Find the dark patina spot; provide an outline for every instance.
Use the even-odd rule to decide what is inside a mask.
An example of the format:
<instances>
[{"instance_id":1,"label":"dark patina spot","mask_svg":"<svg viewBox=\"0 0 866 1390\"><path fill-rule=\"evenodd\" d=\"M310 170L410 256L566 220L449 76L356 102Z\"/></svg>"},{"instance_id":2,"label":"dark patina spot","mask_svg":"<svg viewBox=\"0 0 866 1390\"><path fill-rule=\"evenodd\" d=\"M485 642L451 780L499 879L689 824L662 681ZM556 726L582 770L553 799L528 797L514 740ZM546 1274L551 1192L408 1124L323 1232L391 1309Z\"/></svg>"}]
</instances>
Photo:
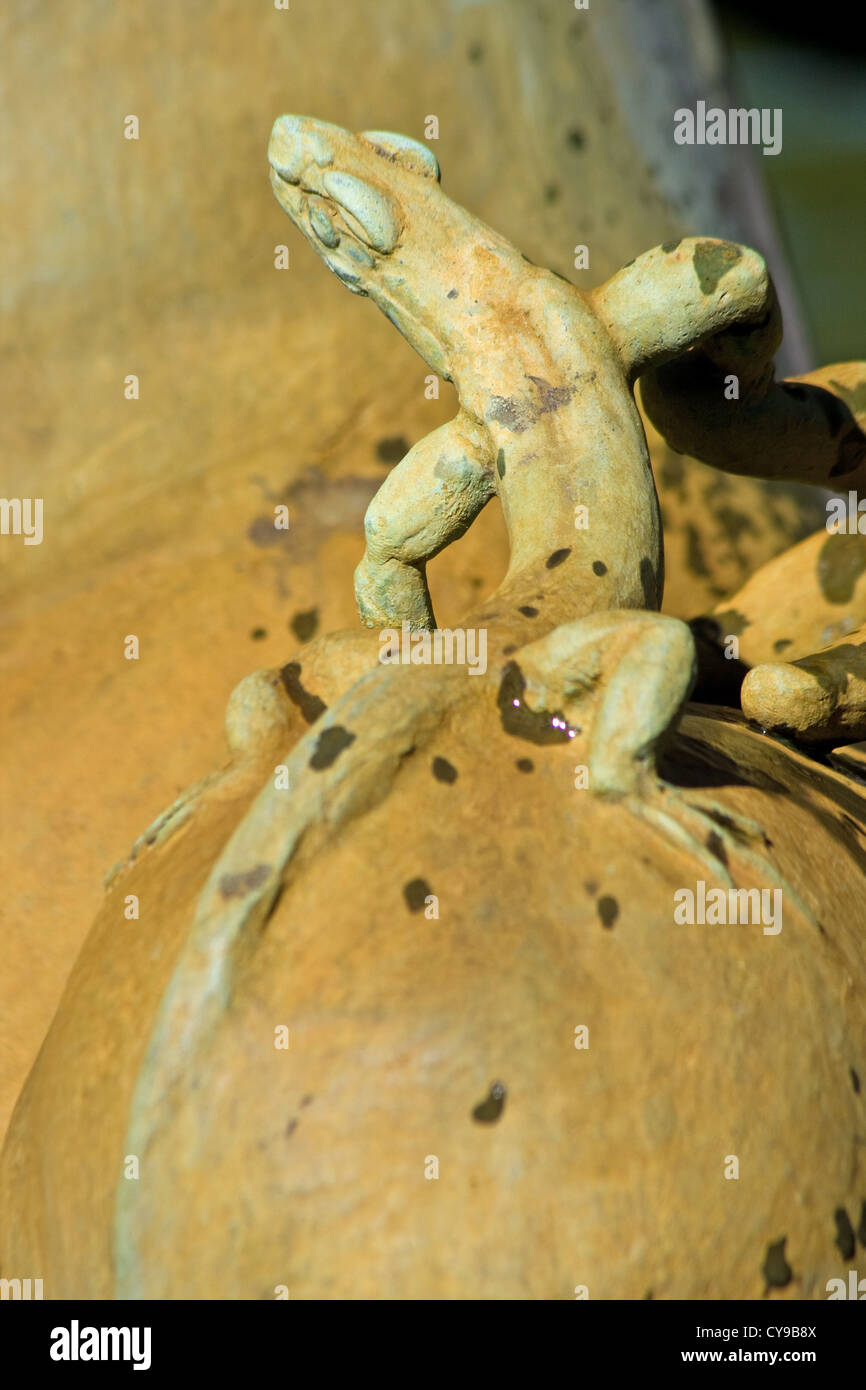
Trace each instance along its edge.
<instances>
[{"instance_id":1,"label":"dark patina spot","mask_svg":"<svg viewBox=\"0 0 866 1390\"><path fill-rule=\"evenodd\" d=\"M533 618L538 615L538 609L530 605L523 605L525 606L520 606L518 611L526 617Z\"/></svg>"},{"instance_id":2,"label":"dark patina spot","mask_svg":"<svg viewBox=\"0 0 866 1390\"><path fill-rule=\"evenodd\" d=\"M219 882L220 895L226 900L239 897L243 897L263 885L271 872L270 866L266 864L260 864L251 870L223 875Z\"/></svg>"},{"instance_id":3,"label":"dark patina spot","mask_svg":"<svg viewBox=\"0 0 866 1390\"><path fill-rule=\"evenodd\" d=\"M503 1110L507 1093L504 1085L497 1081L492 1084L488 1095L485 1100L475 1106L472 1112L472 1118L479 1123L493 1123L499 1119Z\"/></svg>"},{"instance_id":4,"label":"dark patina spot","mask_svg":"<svg viewBox=\"0 0 866 1390\"><path fill-rule=\"evenodd\" d=\"M729 242L716 242L707 240L698 242L694 248L693 263L701 292L706 295L713 293L721 280L741 258L742 253L739 247Z\"/></svg>"},{"instance_id":5,"label":"dark patina spot","mask_svg":"<svg viewBox=\"0 0 866 1390\"><path fill-rule=\"evenodd\" d=\"M458 774L457 769L445 758L438 756L433 758L432 767L432 771L435 778L439 781L449 784L453 783L457 780Z\"/></svg>"},{"instance_id":6,"label":"dark patina spot","mask_svg":"<svg viewBox=\"0 0 866 1390\"><path fill-rule=\"evenodd\" d=\"M545 563L548 571L562 564L571 552L571 547L556 550L549 555Z\"/></svg>"},{"instance_id":7,"label":"dark patina spot","mask_svg":"<svg viewBox=\"0 0 866 1390\"><path fill-rule=\"evenodd\" d=\"M314 608L309 610L297 612L291 619L290 626L292 631L299 641L304 642L309 641L315 634L318 628L319 620L318 609Z\"/></svg>"},{"instance_id":8,"label":"dark patina spot","mask_svg":"<svg viewBox=\"0 0 866 1390\"><path fill-rule=\"evenodd\" d=\"M503 729L507 733L539 745L562 743L568 741L568 728L561 712L533 711L524 703L525 680L518 664L511 660L504 669L497 696L497 700ZM552 721L555 717L558 721L555 726Z\"/></svg>"},{"instance_id":9,"label":"dark patina spot","mask_svg":"<svg viewBox=\"0 0 866 1390\"><path fill-rule=\"evenodd\" d=\"M264 640L267 636L267 630L262 627L257 627L251 631L250 636L252 640Z\"/></svg>"},{"instance_id":10,"label":"dark patina spot","mask_svg":"<svg viewBox=\"0 0 866 1390\"><path fill-rule=\"evenodd\" d=\"M528 375L527 379L532 383L539 397L539 414L553 413L571 401L576 388L572 386L554 386L544 378Z\"/></svg>"},{"instance_id":11,"label":"dark patina spot","mask_svg":"<svg viewBox=\"0 0 866 1390\"><path fill-rule=\"evenodd\" d=\"M858 1094L860 1093L861 1085L859 1076L856 1070L853 1067L849 1068L850 1077L853 1089Z\"/></svg>"},{"instance_id":12,"label":"dark patina spot","mask_svg":"<svg viewBox=\"0 0 866 1390\"><path fill-rule=\"evenodd\" d=\"M522 401L517 397L509 397L493 394L487 413L487 418L502 425L514 433L522 433L533 425L537 419L537 412L528 402Z\"/></svg>"},{"instance_id":13,"label":"dark patina spot","mask_svg":"<svg viewBox=\"0 0 866 1390\"><path fill-rule=\"evenodd\" d=\"M704 554L702 541L699 533L693 524L689 521L684 528L684 534L686 542L686 566L694 574L699 577L705 578L709 576L710 570Z\"/></svg>"},{"instance_id":14,"label":"dark patina spot","mask_svg":"<svg viewBox=\"0 0 866 1390\"><path fill-rule=\"evenodd\" d=\"M606 895L599 898L597 905L597 909L599 917L603 926L608 929L612 928L619 915L619 905L617 900L612 896Z\"/></svg>"},{"instance_id":15,"label":"dark patina spot","mask_svg":"<svg viewBox=\"0 0 866 1390\"><path fill-rule=\"evenodd\" d=\"M266 548L284 543L289 533L283 529L275 527L273 515L269 516L265 515L255 518L248 527L247 532L248 539L259 548Z\"/></svg>"},{"instance_id":16,"label":"dark patina spot","mask_svg":"<svg viewBox=\"0 0 866 1390\"><path fill-rule=\"evenodd\" d=\"M427 897L432 895L432 891L428 883L422 878L417 878L406 883L403 888L404 898L410 911L415 913L424 909Z\"/></svg>"},{"instance_id":17,"label":"dark patina spot","mask_svg":"<svg viewBox=\"0 0 866 1390\"><path fill-rule=\"evenodd\" d=\"M817 562L817 575L823 596L829 601L835 603L846 603L852 598L857 581L866 568L866 542L858 535L830 534L822 545Z\"/></svg>"},{"instance_id":18,"label":"dark patina spot","mask_svg":"<svg viewBox=\"0 0 866 1390\"><path fill-rule=\"evenodd\" d=\"M585 138L583 132L577 128L572 128L567 135L567 143L574 149L579 150L583 148L585 144Z\"/></svg>"},{"instance_id":19,"label":"dark patina spot","mask_svg":"<svg viewBox=\"0 0 866 1390\"><path fill-rule=\"evenodd\" d=\"M516 434L524 432L535 424L542 415L554 412L570 402L578 386L555 386L544 378L528 375L527 379L533 386L536 396L534 402L517 396L506 397L493 394L487 412L487 418L502 425Z\"/></svg>"},{"instance_id":20,"label":"dark patina spot","mask_svg":"<svg viewBox=\"0 0 866 1390\"><path fill-rule=\"evenodd\" d=\"M721 834L717 831L711 831L708 836L706 841L707 847L712 854L724 864L728 865L728 857L726 848L722 839Z\"/></svg>"},{"instance_id":21,"label":"dark patina spot","mask_svg":"<svg viewBox=\"0 0 866 1390\"><path fill-rule=\"evenodd\" d=\"M401 436L383 437L377 442L376 449L377 456L382 463L393 465L400 461L409 450L410 446L405 437Z\"/></svg>"},{"instance_id":22,"label":"dark patina spot","mask_svg":"<svg viewBox=\"0 0 866 1390\"><path fill-rule=\"evenodd\" d=\"M715 620L720 646L728 635L743 635L750 627L748 616L738 610L731 609L717 615Z\"/></svg>"},{"instance_id":23,"label":"dark patina spot","mask_svg":"<svg viewBox=\"0 0 866 1390\"><path fill-rule=\"evenodd\" d=\"M300 680L301 666L299 662L291 662L280 670L280 677L287 694L294 705L299 708L302 716L308 724L312 724L326 711L327 707L321 699L305 690Z\"/></svg>"},{"instance_id":24,"label":"dark patina spot","mask_svg":"<svg viewBox=\"0 0 866 1390\"><path fill-rule=\"evenodd\" d=\"M744 534L757 534L758 529L754 520L745 512L735 507L727 505L717 507L717 519L726 537L734 548L740 542Z\"/></svg>"},{"instance_id":25,"label":"dark patina spot","mask_svg":"<svg viewBox=\"0 0 866 1390\"><path fill-rule=\"evenodd\" d=\"M666 488L676 488L684 501L685 495L685 490L683 486L685 474L685 468L682 456L676 454L669 450L665 450L661 470L661 479Z\"/></svg>"},{"instance_id":26,"label":"dark patina spot","mask_svg":"<svg viewBox=\"0 0 866 1390\"><path fill-rule=\"evenodd\" d=\"M447 298L452 300L458 298L458 291L456 288L451 290L447 293Z\"/></svg>"},{"instance_id":27,"label":"dark patina spot","mask_svg":"<svg viewBox=\"0 0 866 1390\"><path fill-rule=\"evenodd\" d=\"M675 251L681 243L681 239L671 240L661 243L661 249L665 254L669 254Z\"/></svg>"},{"instance_id":28,"label":"dark patina spot","mask_svg":"<svg viewBox=\"0 0 866 1390\"><path fill-rule=\"evenodd\" d=\"M333 725L319 735L314 752L309 761L309 766L314 770L323 770L331 766L337 758L355 739L355 735L340 725Z\"/></svg>"},{"instance_id":29,"label":"dark patina spot","mask_svg":"<svg viewBox=\"0 0 866 1390\"><path fill-rule=\"evenodd\" d=\"M843 1259L847 1260L852 1258L855 1252L855 1236L852 1224L844 1207L838 1207L833 1214L837 1232L835 1243Z\"/></svg>"},{"instance_id":30,"label":"dark patina spot","mask_svg":"<svg viewBox=\"0 0 866 1390\"><path fill-rule=\"evenodd\" d=\"M600 560L595 560L592 565L593 572L598 576L602 576L607 573L607 567L605 563Z\"/></svg>"},{"instance_id":31,"label":"dark patina spot","mask_svg":"<svg viewBox=\"0 0 866 1390\"><path fill-rule=\"evenodd\" d=\"M515 764L518 770L524 773L529 773L534 771L534 764L532 760L528 758L517 759Z\"/></svg>"},{"instance_id":32,"label":"dark patina spot","mask_svg":"<svg viewBox=\"0 0 866 1390\"><path fill-rule=\"evenodd\" d=\"M647 609L655 610L659 607L660 599L659 586L655 567L649 557L645 556L640 560L640 575L645 605Z\"/></svg>"},{"instance_id":33,"label":"dark patina spot","mask_svg":"<svg viewBox=\"0 0 866 1390\"><path fill-rule=\"evenodd\" d=\"M764 1264L762 1270L767 1286L771 1288L781 1288L787 1286L793 1278L793 1274L785 1256L785 1248L788 1237L784 1237L768 1246Z\"/></svg>"},{"instance_id":34,"label":"dark patina spot","mask_svg":"<svg viewBox=\"0 0 866 1390\"><path fill-rule=\"evenodd\" d=\"M501 478L505 477L506 466L504 450L500 448L497 454L497 464L496 462L498 476Z\"/></svg>"}]
</instances>

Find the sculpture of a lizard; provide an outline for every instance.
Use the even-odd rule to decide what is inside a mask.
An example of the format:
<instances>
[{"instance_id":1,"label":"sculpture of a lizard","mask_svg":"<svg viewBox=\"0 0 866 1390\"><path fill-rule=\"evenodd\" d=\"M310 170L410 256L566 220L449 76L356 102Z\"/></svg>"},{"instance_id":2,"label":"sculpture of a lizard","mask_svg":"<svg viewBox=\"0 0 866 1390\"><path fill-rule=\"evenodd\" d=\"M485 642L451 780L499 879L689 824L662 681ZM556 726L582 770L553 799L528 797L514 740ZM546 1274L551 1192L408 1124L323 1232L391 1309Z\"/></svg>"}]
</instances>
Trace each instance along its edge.
<instances>
[{"instance_id":1,"label":"sculpture of a lizard","mask_svg":"<svg viewBox=\"0 0 866 1390\"><path fill-rule=\"evenodd\" d=\"M508 241L450 200L440 189L438 164L426 145L383 131L358 135L309 117L283 116L275 122L269 148L272 186L279 203L346 287L373 300L436 373L455 383L460 406L454 420L420 440L394 469L371 503L366 519L366 553L356 573L356 596L362 620L368 627L428 629L436 626L425 576L426 562L465 531L494 493L501 501L511 544L510 568L494 596L465 621L488 629L498 662L519 651L521 694L528 708L558 709L566 720L590 722L589 779L593 791L621 795L659 789L655 753L693 687L695 648L686 625L658 613L664 576L659 510L643 430L632 392L638 374L731 331L735 347L777 345L781 330L774 292L763 260L753 251L703 237L653 249L590 296L528 260ZM675 817L639 794L640 811L702 855L707 836L704 814L680 804ZM751 825L744 838L760 838Z\"/></svg>"}]
</instances>

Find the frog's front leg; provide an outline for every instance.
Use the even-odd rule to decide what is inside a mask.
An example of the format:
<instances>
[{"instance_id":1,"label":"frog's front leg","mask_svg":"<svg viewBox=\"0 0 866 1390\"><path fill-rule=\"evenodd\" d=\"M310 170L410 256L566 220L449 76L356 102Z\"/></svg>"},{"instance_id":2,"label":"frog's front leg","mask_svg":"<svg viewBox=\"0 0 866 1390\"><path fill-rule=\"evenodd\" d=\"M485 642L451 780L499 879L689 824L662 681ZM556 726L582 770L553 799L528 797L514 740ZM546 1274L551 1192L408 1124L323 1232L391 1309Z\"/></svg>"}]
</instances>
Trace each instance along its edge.
<instances>
[{"instance_id":1,"label":"frog's front leg","mask_svg":"<svg viewBox=\"0 0 866 1390\"><path fill-rule=\"evenodd\" d=\"M370 504L365 519L366 553L355 573L355 595L361 619L369 627L390 627L408 621L413 629L431 629L436 626L426 579L426 562L463 534L494 493L492 449L487 431L462 409L454 420L433 431L412 448L390 474Z\"/></svg>"}]
</instances>

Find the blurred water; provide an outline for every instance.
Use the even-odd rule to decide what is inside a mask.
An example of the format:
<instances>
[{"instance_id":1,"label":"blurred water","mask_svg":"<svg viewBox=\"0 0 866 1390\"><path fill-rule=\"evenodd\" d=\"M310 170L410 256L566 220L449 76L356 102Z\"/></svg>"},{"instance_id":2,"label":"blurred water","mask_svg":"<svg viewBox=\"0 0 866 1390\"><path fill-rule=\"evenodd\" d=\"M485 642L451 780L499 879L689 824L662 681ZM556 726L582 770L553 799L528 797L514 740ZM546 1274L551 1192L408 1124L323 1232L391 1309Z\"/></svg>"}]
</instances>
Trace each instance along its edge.
<instances>
[{"instance_id":1,"label":"blurred water","mask_svg":"<svg viewBox=\"0 0 866 1390\"><path fill-rule=\"evenodd\" d=\"M723 13L720 17L729 46L731 85L739 105L783 109L783 148L776 158L756 153L756 159L773 200L810 329L815 358L813 366L849 359L866 359L864 304L866 300L866 64L862 55L830 51L753 29Z\"/></svg>"}]
</instances>

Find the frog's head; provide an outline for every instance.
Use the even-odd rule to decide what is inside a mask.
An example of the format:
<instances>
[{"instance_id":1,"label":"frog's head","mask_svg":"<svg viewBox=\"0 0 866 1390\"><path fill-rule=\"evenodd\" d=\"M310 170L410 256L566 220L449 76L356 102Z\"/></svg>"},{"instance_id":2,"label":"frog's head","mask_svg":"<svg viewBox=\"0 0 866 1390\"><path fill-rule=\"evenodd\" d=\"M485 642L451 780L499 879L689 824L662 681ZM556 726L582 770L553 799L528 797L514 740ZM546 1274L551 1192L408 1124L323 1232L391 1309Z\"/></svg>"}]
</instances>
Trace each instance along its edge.
<instances>
[{"instance_id":1,"label":"frog's head","mask_svg":"<svg viewBox=\"0 0 866 1390\"><path fill-rule=\"evenodd\" d=\"M301 116L283 115L273 125L268 152L272 184L277 200L329 268L352 292L369 296L437 373L450 378L445 320L440 305L455 283L461 238L459 224L471 217L441 192L437 159L425 145L399 134L371 130L357 135L336 125Z\"/></svg>"}]
</instances>

